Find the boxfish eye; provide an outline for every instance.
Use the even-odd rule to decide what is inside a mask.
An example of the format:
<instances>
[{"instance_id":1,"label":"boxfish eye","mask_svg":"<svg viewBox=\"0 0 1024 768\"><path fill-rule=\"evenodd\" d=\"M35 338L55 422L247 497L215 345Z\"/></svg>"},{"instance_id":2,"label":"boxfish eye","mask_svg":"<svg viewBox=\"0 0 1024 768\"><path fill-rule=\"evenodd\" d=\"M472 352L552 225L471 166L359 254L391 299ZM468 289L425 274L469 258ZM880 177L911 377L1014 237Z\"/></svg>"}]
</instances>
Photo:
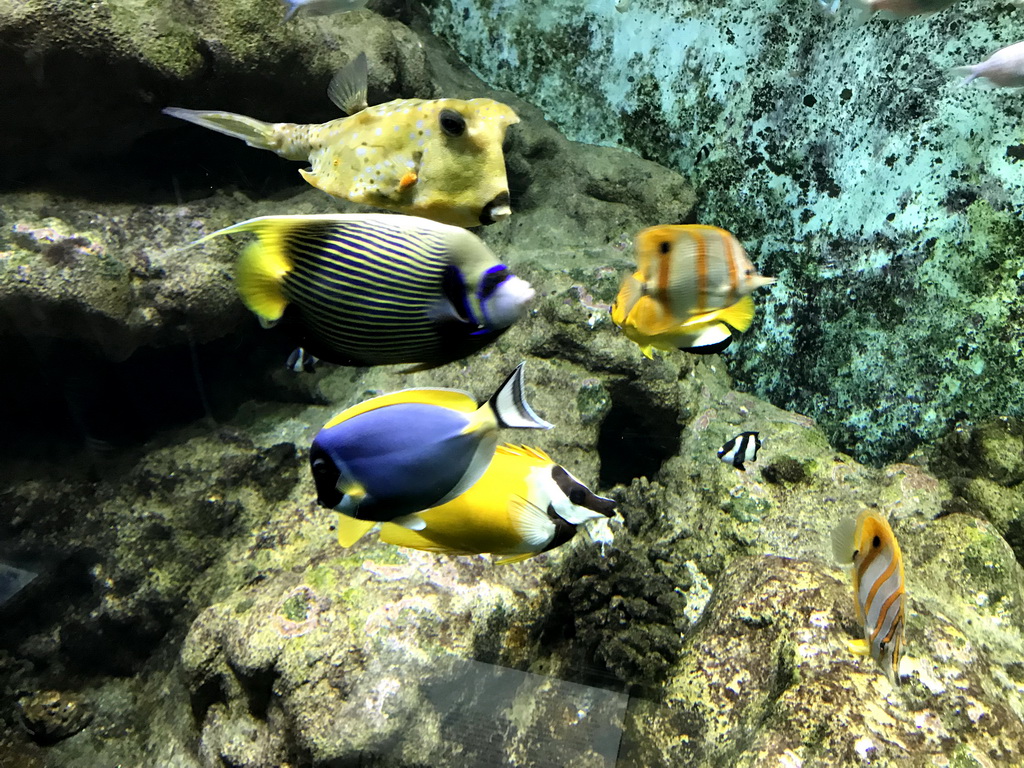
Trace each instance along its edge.
<instances>
[{"instance_id":1,"label":"boxfish eye","mask_svg":"<svg viewBox=\"0 0 1024 768\"><path fill-rule=\"evenodd\" d=\"M464 117L459 113L451 109L443 109L440 113L439 118L440 126L444 133L450 136L455 137L461 136L465 132L466 124Z\"/></svg>"}]
</instances>

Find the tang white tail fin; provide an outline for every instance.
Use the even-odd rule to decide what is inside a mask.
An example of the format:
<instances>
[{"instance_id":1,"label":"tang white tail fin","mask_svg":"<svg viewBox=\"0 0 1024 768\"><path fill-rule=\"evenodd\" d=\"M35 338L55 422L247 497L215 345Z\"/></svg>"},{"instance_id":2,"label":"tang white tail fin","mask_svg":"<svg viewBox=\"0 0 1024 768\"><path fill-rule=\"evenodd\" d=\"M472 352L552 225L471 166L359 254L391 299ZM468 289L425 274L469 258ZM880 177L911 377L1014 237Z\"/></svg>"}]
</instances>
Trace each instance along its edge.
<instances>
[{"instance_id":1,"label":"tang white tail fin","mask_svg":"<svg viewBox=\"0 0 1024 768\"><path fill-rule=\"evenodd\" d=\"M489 403L500 426L513 428L536 429L550 429L553 425L547 422L537 415L526 401L524 391L524 371L525 361L513 371L490 399Z\"/></svg>"}]
</instances>

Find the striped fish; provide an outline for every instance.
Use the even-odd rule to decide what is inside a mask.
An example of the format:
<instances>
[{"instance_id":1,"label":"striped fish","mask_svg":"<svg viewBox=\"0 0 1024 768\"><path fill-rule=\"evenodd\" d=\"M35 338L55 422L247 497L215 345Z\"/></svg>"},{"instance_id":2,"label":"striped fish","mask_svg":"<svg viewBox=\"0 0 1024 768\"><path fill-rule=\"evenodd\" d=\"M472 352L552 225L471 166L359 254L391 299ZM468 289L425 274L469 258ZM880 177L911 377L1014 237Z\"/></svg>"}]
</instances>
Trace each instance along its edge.
<instances>
[{"instance_id":1,"label":"striped fish","mask_svg":"<svg viewBox=\"0 0 1024 768\"><path fill-rule=\"evenodd\" d=\"M612 309L612 318L649 358L653 348L708 353L721 351L730 344L734 331L744 332L753 321L754 307L749 295L756 288L774 283L775 279L759 275L740 244L732 234L720 228L701 225L663 225L642 230L636 237L637 271L624 280Z\"/></svg>"},{"instance_id":2,"label":"striped fish","mask_svg":"<svg viewBox=\"0 0 1024 768\"><path fill-rule=\"evenodd\" d=\"M244 303L266 326L284 320L306 354L341 365L416 364L414 370L426 369L464 358L493 342L522 316L534 292L528 283L511 274L478 237L463 229L416 217L387 214L268 216L249 220L207 235L200 242L225 234L252 232L259 238L241 256L236 267L237 288Z\"/></svg>"},{"instance_id":3,"label":"striped fish","mask_svg":"<svg viewBox=\"0 0 1024 768\"><path fill-rule=\"evenodd\" d=\"M849 642L850 649L859 655L871 655L880 665L892 684L900 684L899 663L905 639L904 603L905 591L903 561L900 547L888 522L876 510L868 508L862 511L857 517L844 520L834 530L832 536L833 554L840 563L851 566L857 619L863 625L864 639Z\"/></svg>"}]
</instances>

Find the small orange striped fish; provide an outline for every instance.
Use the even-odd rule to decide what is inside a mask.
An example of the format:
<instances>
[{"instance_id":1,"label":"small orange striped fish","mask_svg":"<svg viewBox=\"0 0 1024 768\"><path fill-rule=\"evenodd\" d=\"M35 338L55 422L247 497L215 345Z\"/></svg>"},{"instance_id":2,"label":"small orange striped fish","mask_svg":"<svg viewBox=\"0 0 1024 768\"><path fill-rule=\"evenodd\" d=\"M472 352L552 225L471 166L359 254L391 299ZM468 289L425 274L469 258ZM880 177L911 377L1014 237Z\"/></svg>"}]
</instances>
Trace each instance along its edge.
<instances>
[{"instance_id":1,"label":"small orange striped fish","mask_svg":"<svg viewBox=\"0 0 1024 768\"><path fill-rule=\"evenodd\" d=\"M851 565L857 618L863 625L864 639L848 642L851 650L859 655L872 655L894 685L899 684L899 664L905 639L904 600L905 593L903 559L899 545L888 522L874 509L865 509L855 518L847 518L835 528L832 535L833 552L837 560L846 565Z\"/></svg>"},{"instance_id":2,"label":"small orange striped fish","mask_svg":"<svg viewBox=\"0 0 1024 768\"><path fill-rule=\"evenodd\" d=\"M612 320L650 357L653 348L668 350L679 349L702 353L719 352L731 343L733 330L743 333L753 321L754 307L749 295L756 288L774 283L776 279L759 275L738 240L726 230L706 225L664 225L645 229L636 236L637 271L624 280L612 309Z\"/></svg>"}]
</instances>

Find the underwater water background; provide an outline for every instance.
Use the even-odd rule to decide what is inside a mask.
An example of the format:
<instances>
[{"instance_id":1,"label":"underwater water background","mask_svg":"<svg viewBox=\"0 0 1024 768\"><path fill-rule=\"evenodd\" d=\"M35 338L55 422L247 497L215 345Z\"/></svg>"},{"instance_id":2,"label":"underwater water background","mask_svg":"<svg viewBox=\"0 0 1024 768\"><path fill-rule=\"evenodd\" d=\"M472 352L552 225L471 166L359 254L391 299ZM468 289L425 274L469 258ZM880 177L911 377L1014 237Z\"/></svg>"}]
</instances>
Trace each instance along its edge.
<instances>
[{"instance_id":1,"label":"underwater water background","mask_svg":"<svg viewBox=\"0 0 1024 768\"><path fill-rule=\"evenodd\" d=\"M1024 246L1021 91L955 73L1024 38L1024 10L1016 3L964 0L933 14L864 20L857 3L624 0L441 0L302 7L287 22L281 1L0 0L0 424L0 766L244 768L279 766L1003 766L1024 765L1024 429L1021 419ZM512 216L472 231L536 293L520 320L481 350L431 370L321 364L310 374L285 368L296 341L283 327L264 329L242 301L236 269L249 234L195 240L255 216L379 212L314 188L298 175L301 164L161 113L162 109L227 110L263 120L316 124L340 118L327 84L360 51L368 55L370 107L396 99L493 98L519 115L501 142ZM342 547L339 513L320 505L309 450L327 420L371 397L412 387L456 388L483 402L525 360L525 398L553 430L501 430L497 440L536 448L618 509L608 526L571 523L567 541L520 563L395 546L386 526ZM738 238L757 271L778 281L753 292L754 320L720 355L656 349L650 359L610 316L646 227L692 224L720 226ZM866 511L889 522L883 595L897 594L889 575L901 568L903 653L894 677L849 645L865 635L849 568L834 560L832 530ZM469 190L492 180L456 153L439 173L399 174L399 192L461 179ZM762 442L741 470L728 442L753 431ZM853 573L873 584L880 574L854 560Z\"/></svg>"}]
</instances>

